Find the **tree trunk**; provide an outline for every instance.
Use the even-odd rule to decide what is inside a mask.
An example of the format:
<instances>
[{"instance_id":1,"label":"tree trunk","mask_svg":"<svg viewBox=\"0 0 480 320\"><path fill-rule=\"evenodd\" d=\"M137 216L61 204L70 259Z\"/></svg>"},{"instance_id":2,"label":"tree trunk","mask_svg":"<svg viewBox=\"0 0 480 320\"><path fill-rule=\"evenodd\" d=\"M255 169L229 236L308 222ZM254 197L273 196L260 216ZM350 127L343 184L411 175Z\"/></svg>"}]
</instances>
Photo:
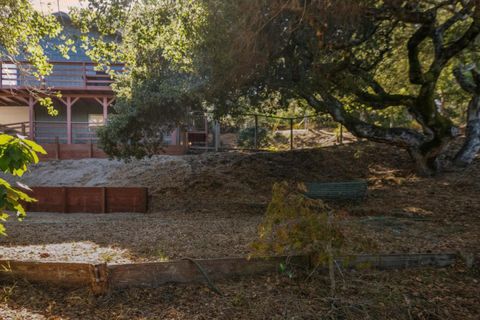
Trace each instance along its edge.
<instances>
[{"instance_id":1,"label":"tree trunk","mask_svg":"<svg viewBox=\"0 0 480 320\"><path fill-rule=\"evenodd\" d=\"M468 165L473 161L480 150L480 95L475 95L469 104L467 116L467 120L466 135L465 141L462 147L455 157L454 164L458 166L464 167Z\"/></svg>"},{"instance_id":2,"label":"tree trunk","mask_svg":"<svg viewBox=\"0 0 480 320\"><path fill-rule=\"evenodd\" d=\"M407 149L415 164L415 168L417 173L422 176L431 176L439 172L441 168L438 158L442 153L440 149L436 149L436 152L432 152L432 150L426 154L422 151L416 148Z\"/></svg>"}]
</instances>

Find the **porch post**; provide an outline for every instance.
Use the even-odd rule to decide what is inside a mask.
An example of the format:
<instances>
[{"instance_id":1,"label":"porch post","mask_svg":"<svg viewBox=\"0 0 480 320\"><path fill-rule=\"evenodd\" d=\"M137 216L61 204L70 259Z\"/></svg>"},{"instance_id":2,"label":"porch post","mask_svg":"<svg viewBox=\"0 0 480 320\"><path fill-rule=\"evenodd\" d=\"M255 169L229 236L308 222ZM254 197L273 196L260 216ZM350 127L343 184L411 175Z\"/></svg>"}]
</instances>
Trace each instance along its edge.
<instances>
[{"instance_id":1,"label":"porch post","mask_svg":"<svg viewBox=\"0 0 480 320\"><path fill-rule=\"evenodd\" d=\"M108 108L109 104L107 96L102 98L103 115L103 119L104 125L106 125L108 114Z\"/></svg>"},{"instance_id":2,"label":"porch post","mask_svg":"<svg viewBox=\"0 0 480 320\"><path fill-rule=\"evenodd\" d=\"M221 140L220 135L220 123L217 119L214 123L214 135L215 151L218 152L220 148L220 144Z\"/></svg>"},{"instance_id":3,"label":"porch post","mask_svg":"<svg viewBox=\"0 0 480 320\"><path fill-rule=\"evenodd\" d=\"M71 97L67 95L66 99L67 119L67 144L72 144L72 104Z\"/></svg>"},{"instance_id":4,"label":"porch post","mask_svg":"<svg viewBox=\"0 0 480 320\"><path fill-rule=\"evenodd\" d=\"M35 100L33 97L29 97L28 103L29 109L29 139L32 140L35 138L35 130L34 125L35 111L34 113Z\"/></svg>"}]
</instances>

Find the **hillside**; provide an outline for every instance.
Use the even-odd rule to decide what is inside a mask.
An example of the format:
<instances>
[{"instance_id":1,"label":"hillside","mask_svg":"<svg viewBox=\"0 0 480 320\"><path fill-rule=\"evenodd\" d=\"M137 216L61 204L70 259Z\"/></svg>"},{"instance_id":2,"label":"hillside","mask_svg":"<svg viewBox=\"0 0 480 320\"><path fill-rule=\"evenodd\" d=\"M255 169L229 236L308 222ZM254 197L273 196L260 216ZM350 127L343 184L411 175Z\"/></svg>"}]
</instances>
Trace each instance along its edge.
<instances>
[{"instance_id":1,"label":"hillside","mask_svg":"<svg viewBox=\"0 0 480 320\"><path fill-rule=\"evenodd\" d=\"M152 244L160 246L167 257L193 256L200 257L249 254L249 243L255 238L255 231L269 200L272 183L284 180L300 182L368 179L369 192L366 200L360 203L332 203L337 215L356 228L352 235L370 244L368 250L375 252L459 251L479 255L480 241L480 202L478 198L480 187L480 162L476 162L467 170L456 172L448 172L433 178L423 178L414 174L407 154L399 150L368 143L357 143L349 145L310 150L276 153L226 153L179 156L162 156L126 163L101 159L44 162L36 166L22 181L32 186L47 185L103 186L145 186L149 187L151 213L143 217L123 215L109 216L61 216L70 229L64 236L51 225L45 223L42 243L55 243L60 240L74 239L102 244L111 244L132 249L133 256L156 260ZM29 220L10 229L12 237L0 241L9 245L29 243L39 229L38 223L51 219L50 215L42 219L37 213L37 222L32 228L26 227ZM124 234L109 232L103 227L112 223L119 230L131 230ZM355 246L356 239L352 238L351 252L364 251ZM208 243L217 243L214 248ZM85 232L85 224L90 225Z\"/></svg>"}]
</instances>

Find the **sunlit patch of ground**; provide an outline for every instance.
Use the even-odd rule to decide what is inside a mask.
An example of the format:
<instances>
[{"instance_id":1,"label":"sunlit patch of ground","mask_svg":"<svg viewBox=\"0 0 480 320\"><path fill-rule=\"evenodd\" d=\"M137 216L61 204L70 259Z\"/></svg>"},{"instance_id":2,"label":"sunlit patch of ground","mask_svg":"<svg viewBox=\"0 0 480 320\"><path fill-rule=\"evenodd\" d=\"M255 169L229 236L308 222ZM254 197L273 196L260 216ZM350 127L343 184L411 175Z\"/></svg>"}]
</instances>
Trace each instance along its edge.
<instances>
[{"instance_id":1,"label":"sunlit patch of ground","mask_svg":"<svg viewBox=\"0 0 480 320\"><path fill-rule=\"evenodd\" d=\"M9 307L10 306L4 304L0 304L0 319L5 320L44 320L49 319L43 315L39 313L30 311L26 308L13 309ZM62 318L59 317L54 319L61 320L66 318Z\"/></svg>"},{"instance_id":2,"label":"sunlit patch of ground","mask_svg":"<svg viewBox=\"0 0 480 320\"><path fill-rule=\"evenodd\" d=\"M106 246L108 247L101 246L89 241L84 241L80 242L73 242L35 245L13 246L0 246L0 259L24 260L47 261L82 262L101 263L105 262L126 263L132 262L128 250Z\"/></svg>"}]
</instances>

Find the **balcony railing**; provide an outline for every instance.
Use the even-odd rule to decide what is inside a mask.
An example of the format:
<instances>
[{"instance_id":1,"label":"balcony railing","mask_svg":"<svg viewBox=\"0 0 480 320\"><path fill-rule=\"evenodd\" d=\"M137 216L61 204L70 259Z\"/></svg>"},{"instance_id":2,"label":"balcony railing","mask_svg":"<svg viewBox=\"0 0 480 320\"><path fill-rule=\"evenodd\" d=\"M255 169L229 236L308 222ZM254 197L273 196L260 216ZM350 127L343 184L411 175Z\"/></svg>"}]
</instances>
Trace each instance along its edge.
<instances>
[{"instance_id":1,"label":"balcony railing","mask_svg":"<svg viewBox=\"0 0 480 320\"><path fill-rule=\"evenodd\" d=\"M50 62L53 67L52 72L41 80L34 76L35 69L30 64L26 63L15 64L7 62L1 62L0 85L0 89L16 89L39 88L51 89L74 90L111 90L110 86L113 81L110 75L103 71L96 70L96 64L87 62ZM119 73L123 71L124 66L121 64L115 64L110 67L114 72Z\"/></svg>"},{"instance_id":2,"label":"balcony railing","mask_svg":"<svg viewBox=\"0 0 480 320\"><path fill-rule=\"evenodd\" d=\"M28 137L32 133L31 138L40 144L57 143L68 144L68 125L66 121L33 121L31 129L29 122L22 122L6 124L0 124L0 133L5 133L14 135L18 134ZM96 132L98 128L102 127L104 123L96 123L75 121L71 123L71 136L73 144L97 143L98 139ZM172 134L164 135L164 142L166 145L177 144L173 140Z\"/></svg>"}]
</instances>

